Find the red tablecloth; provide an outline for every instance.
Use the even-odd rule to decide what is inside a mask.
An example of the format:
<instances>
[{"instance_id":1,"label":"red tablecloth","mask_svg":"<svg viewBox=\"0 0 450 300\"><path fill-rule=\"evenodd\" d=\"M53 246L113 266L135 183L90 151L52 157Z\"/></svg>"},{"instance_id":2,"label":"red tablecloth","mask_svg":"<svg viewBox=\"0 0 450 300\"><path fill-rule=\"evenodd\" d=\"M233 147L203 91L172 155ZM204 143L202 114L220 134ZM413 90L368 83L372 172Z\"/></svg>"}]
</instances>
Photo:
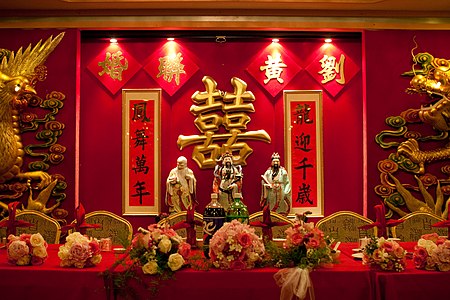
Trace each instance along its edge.
<instances>
[{"instance_id":1,"label":"red tablecloth","mask_svg":"<svg viewBox=\"0 0 450 300\"><path fill-rule=\"evenodd\" d=\"M181 297L185 299L208 300L212 299L219 300L280 299L280 288L276 285L273 275L280 270L272 267L263 269L241 270L220 270L198 271L190 269L184 269L176 272L174 280L163 281L158 288L157 299L169 300ZM351 256L353 248L357 246L356 244L347 244L341 246L343 253L340 258L341 263L336 265L332 268L324 268L311 271L315 297L317 300L324 299L341 299L344 294L346 300L374 299L370 273L367 267L362 265L361 260L356 260ZM150 294L140 287L135 287L139 295Z\"/></svg>"},{"instance_id":2,"label":"red tablecloth","mask_svg":"<svg viewBox=\"0 0 450 300\"><path fill-rule=\"evenodd\" d=\"M385 299L389 300L412 299L447 299L447 286L450 281L450 273L416 270L409 259L406 271L401 273L392 273L372 271L367 266L363 266L360 260L354 259L352 249L357 247L356 243L347 243L340 246L341 252L340 263L331 268L318 269L311 272L316 300L327 299L338 299L355 300L364 299L374 300ZM48 250L49 256L48 260L41 266L14 266L7 263L5 249L0 249L0 299L51 299L98 300L107 299L104 283L101 273L114 263L116 256L110 252L103 252L103 258L100 264L92 268L78 269L60 267L57 253L59 245L50 245ZM238 271L224 271L220 270L200 271L185 269L176 272L174 278L161 282L156 299L174 299L178 298L199 300L206 299L218 300L279 299L280 289L275 283L273 276L278 270L274 268L259 269ZM151 294L138 287L137 291L140 299L149 299ZM401 243L408 251L413 249L415 243Z\"/></svg>"},{"instance_id":3,"label":"red tablecloth","mask_svg":"<svg viewBox=\"0 0 450 300\"><path fill-rule=\"evenodd\" d=\"M400 273L378 272L374 272L374 281L376 285L374 289L376 293L376 299L391 300L418 299L450 299L450 296L447 289L450 283L450 272L444 272L420 270L415 268L412 260L408 259L405 271ZM416 243L412 242L400 243L406 250L412 252Z\"/></svg>"},{"instance_id":4,"label":"red tablecloth","mask_svg":"<svg viewBox=\"0 0 450 300\"><path fill-rule=\"evenodd\" d=\"M103 279L99 274L114 262L115 258L112 252L104 254L101 263L94 267L81 269L73 268L63 268L59 266L60 260L57 254L60 245L49 245L48 251L48 258L43 265L37 266L18 266L12 265L7 262L7 256L5 248L0 249L0 299L34 299L38 300L45 299L74 300L91 300L106 299L106 294Z\"/></svg>"}]
</instances>

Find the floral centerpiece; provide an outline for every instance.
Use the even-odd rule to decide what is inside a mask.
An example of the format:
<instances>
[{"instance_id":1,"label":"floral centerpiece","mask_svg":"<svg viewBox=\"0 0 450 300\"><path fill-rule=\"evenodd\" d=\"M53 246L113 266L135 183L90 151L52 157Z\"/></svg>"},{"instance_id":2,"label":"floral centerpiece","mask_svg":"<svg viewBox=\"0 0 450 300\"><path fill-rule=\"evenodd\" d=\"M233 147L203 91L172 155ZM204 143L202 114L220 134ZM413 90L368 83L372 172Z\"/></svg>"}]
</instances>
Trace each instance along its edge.
<instances>
[{"instance_id":1,"label":"floral centerpiece","mask_svg":"<svg viewBox=\"0 0 450 300\"><path fill-rule=\"evenodd\" d=\"M66 237L66 243L62 246L60 246L59 250L58 255L61 260L60 265L63 267L74 267L78 268L91 267L96 265L100 263L102 258L98 241L94 238L90 238L78 232L73 232Z\"/></svg>"},{"instance_id":2,"label":"floral centerpiece","mask_svg":"<svg viewBox=\"0 0 450 300\"><path fill-rule=\"evenodd\" d=\"M161 274L166 271L173 272L179 270L185 263L190 253L191 247L190 245L182 240L182 237L177 234L175 230L171 228L169 224L165 223L164 225L153 224L148 227L148 231L141 228L139 233L134 236L129 254L129 257L137 263L142 269L143 273L152 275L157 274Z\"/></svg>"},{"instance_id":3,"label":"floral centerpiece","mask_svg":"<svg viewBox=\"0 0 450 300\"><path fill-rule=\"evenodd\" d=\"M378 238L372 237L367 245L363 248L363 264L369 265L370 267L377 268L384 271L391 271L400 272L404 271L405 267L405 259L406 251L395 241L389 241L382 237Z\"/></svg>"},{"instance_id":4,"label":"floral centerpiece","mask_svg":"<svg viewBox=\"0 0 450 300\"><path fill-rule=\"evenodd\" d=\"M442 237L439 237L437 233L428 234L422 235L417 244L414 251L413 256L413 261L417 269L433 270L442 271L450 271L450 240Z\"/></svg>"},{"instance_id":5,"label":"floral centerpiece","mask_svg":"<svg viewBox=\"0 0 450 300\"><path fill-rule=\"evenodd\" d=\"M268 249L270 259L275 266L283 268L274 275L275 280L277 285L281 287L280 299L290 299L294 296L300 299L306 299L308 291L311 299L313 296L313 291L309 272L314 269L320 267L331 267L334 261L331 246L332 240L319 229L315 227L313 222L306 223L300 220L294 222L293 226L286 230L286 240L283 244L283 248L272 245Z\"/></svg>"},{"instance_id":6,"label":"floral centerpiece","mask_svg":"<svg viewBox=\"0 0 450 300\"><path fill-rule=\"evenodd\" d=\"M331 246L332 241L328 236L326 237L322 231L314 226L314 223L305 223L301 221L296 221L293 226L289 228L285 231L286 235L286 240L283 244L283 248L273 249L270 250L271 258L275 266L284 268L289 267L298 267L302 269L312 269L324 266L331 266L333 262L333 258Z\"/></svg>"},{"instance_id":7,"label":"floral centerpiece","mask_svg":"<svg viewBox=\"0 0 450 300\"><path fill-rule=\"evenodd\" d=\"M7 254L8 260L11 264L22 265L40 265L44 263L48 256L47 251L47 243L39 232L35 234L22 234L19 236L12 235L12 234L8 236L7 250Z\"/></svg>"},{"instance_id":8,"label":"floral centerpiece","mask_svg":"<svg viewBox=\"0 0 450 300\"><path fill-rule=\"evenodd\" d=\"M265 252L265 248L263 243L255 233L255 230L246 224L243 224L236 220L232 220L231 222L226 222L213 236L210 241L210 245L209 255L213 264L216 268L227 269L250 269L254 267L256 263L260 262Z\"/></svg>"}]
</instances>

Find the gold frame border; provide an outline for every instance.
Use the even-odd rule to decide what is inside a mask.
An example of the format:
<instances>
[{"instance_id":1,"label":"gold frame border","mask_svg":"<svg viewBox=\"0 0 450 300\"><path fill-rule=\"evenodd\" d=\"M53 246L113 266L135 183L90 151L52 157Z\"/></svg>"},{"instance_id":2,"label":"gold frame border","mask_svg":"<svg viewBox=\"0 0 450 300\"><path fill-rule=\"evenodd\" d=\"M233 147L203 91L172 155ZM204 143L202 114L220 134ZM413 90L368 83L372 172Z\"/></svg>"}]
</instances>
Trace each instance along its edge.
<instances>
[{"instance_id":1,"label":"gold frame border","mask_svg":"<svg viewBox=\"0 0 450 300\"><path fill-rule=\"evenodd\" d=\"M160 214L161 203L160 168L160 154L161 114L161 100L162 90L159 88L155 88L151 89L122 89L122 154L122 199L122 211L123 215L151 215L156 216ZM153 182L154 186L154 196L155 206L144 206L137 208L129 206L129 192L128 188L129 180L129 165L128 161L129 157L129 122L128 118L129 112L129 101L138 98L143 99L150 99L155 98L154 125L154 174L155 174Z\"/></svg>"},{"instance_id":2,"label":"gold frame border","mask_svg":"<svg viewBox=\"0 0 450 300\"><path fill-rule=\"evenodd\" d=\"M324 217L324 200L323 167L323 141L322 118L322 112L323 90L283 90L284 106L284 117L285 115L284 131L286 166L291 184L293 187L292 174L292 165L291 144L290 131L291 117L290 104L294 101L301 101L303 102L308 101L316 103L316 113L315 117L316 123L316 133L317 145L316 156L317 164L316 168L317 172L317 207L293 208L292 205L293 199L291 202L291 208L289 217L293 217L297 213L302 213L308 210L312 212L311 217ZM292 194L292 199L295 197Z\"/></svg>"},{"instance_id":3,"label":"gold frame border","mask_svg":"<svg viewBox=\"0 0 450 300\"><path fill-rule=\"evenodd\" d=\"M330 220L336 217L343 215L349 215L354 216L354 217L364 221L370 222L370 224L371 224L375 223L370 219L358 213L351 211L339 211L334 213L333 213L330 215L323 218L317 222L316 221L315 227L318 228L321 224ZM375 227L373 227L373 232L375 237L378 236L378 229L375 225Z\"/></svg>"},{"instance_id":4,"label":"gold frame border","mask_svg":"<svg viewBox=\"0 0 450 300\"><path fill-rule=\"evenodd\" d=\"M93 211L85 214L85 220L86 220L90 217L94 217L98 215L102 215L100 216L106 215L123 223L126 224L129 229L129 232L127 236L127 240L131 242L133 235L133 227L131 223L126 219L116 214L109 211L101 210L97 210L99 211Z\"/></svg>"},{"instance_id":5,"label":"gold frame border","mask_svg":"<svg viewBox=\"0 0 450 300\"><path fill-rule=\"evenodd\" d=\"M60 223L51 217L39 211L31 210L24 210L20 212L19 211L16 215L16 218L23 215L34 215L46 220L52 223L56 226L56 233L55 240L53 244L59 244L60 242L61 231L61 227Z\"/></svg>"}]
</instances>

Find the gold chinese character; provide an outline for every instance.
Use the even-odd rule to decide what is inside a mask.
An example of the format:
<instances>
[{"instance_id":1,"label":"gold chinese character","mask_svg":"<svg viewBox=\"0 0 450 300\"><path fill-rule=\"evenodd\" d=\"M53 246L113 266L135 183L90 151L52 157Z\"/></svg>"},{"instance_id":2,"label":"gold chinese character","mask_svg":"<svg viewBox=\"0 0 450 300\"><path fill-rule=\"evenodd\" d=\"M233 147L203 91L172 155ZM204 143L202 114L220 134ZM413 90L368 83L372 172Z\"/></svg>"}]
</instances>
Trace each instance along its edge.
<instances>
[{"instance_id":1,"label":"gold chinese character","mask_svg":"<svg viewBox=\"0 0 450 300\"><path fill-rule=\"evenodd\" d=\"M177 143L180 149L193 144L201 144L194 147L193 158L202 169L207 168L214 168L216 162L216 158L226 151L233 153L239 152L234 156L238 158L237 164L246 165L246 159L253 151L243 140L256 140L268 142L272 140L265 130L260 130L244 132L251 119L246 112L254 112L254 107L252 103L245 103L256 100L253 93L246 90L247 86L245 82L238 78L233 77L231 82L234 87L234 92L232 93L217 90L217 83L210 76L205 76L202 80L205 86L206 91L202 92L196 91L191 98L196 105L192 105L190 110L196 117L194 122L196 126L204 135L191 135L189 136L179 135ZM228 133L216 133L220 128L220 126L224 126ZM217 144L222 141L222 145Z\"/></svg>"},{"instance_id":2,"label":"gold chinese character","mask_svg":"<svg viewBox=\"0 0 450 300\"><path fill-rule=\"evenodd\" d=\"M197 116L198 115L209 111L213 111L219 109L221 109L223 104L222 100L223 96L222 92L216 89L217 85L217 82L209 76L205 76L202 80L204 84L206 91L202 92L196 91L191 97L193 102L199 105L192 105L190 109L191 113Z\"/></svg>"},{"instance_id":3,"label":"gold chinese character","mask_svg":"<svg viewBox=\"0 0 450 300\"><path fill-rule=\"evenodd\" d=\"M180 64L183 59L182 55L179 51L175 56L166 56L159 58L160 64L158 68L159 72L157 78L161 77L162 75L164 80L170 83L175 76L176 86L180 84L180 74L187 74L184 70L184 64Z\"/></svg>"},{"instance_id":4,"label":"gold chinese character","mask_svg":"<svg viewBox=\"0 0 450 300\"><path fill-rule=\"evenodd\" d=\"M282 68L286 68L288 66L287 65L283 63L281 58L281 54L277 53L273 58L271 55L268 55L268 60L265 61L266 66L260 66L261 71L265 70L265 76L267 77L264 81L265 85L266 84L272 79L276 79L279 83L283 83L285 81L280 77L283 70Z\"/></svg>"},{"instance_id":5,"label":"gold chinese character","mask_svg":"<svg viewBox=\"0 0 450 300\"><path fill-rule=\"evenodd\" d=\"M326 83L331 81L335 79L338 73L339 75L340 73L340 78L335 81L340 84L345 84L345 78L344 69L345 55L341 54L339 62L337 62L335 57L333 56L324 55L324 56L320 61L322 70L318 72L318 73L322 75L324 79L320 82L322 83Z\"/></svg>"},{"instance_id":6,"label":"gold chinese character","mask_svg":"<svg viewBox=\"0 0 450 300\"><path fill-rule=\"evenodd\" d=\"M120 82L122 79L122 75L123 71L128 69L128 63L127 59L122 56L122 51L118 51L114 53L107 52L106 55L105 60L101 62L98 62L98 66L102 67L102 71L97 74L101 77L104 73L105 74L109 75L113 80L118 79ZM124 60L124 64L121 63L122 60Z\"/></svg>"}]
</instances>

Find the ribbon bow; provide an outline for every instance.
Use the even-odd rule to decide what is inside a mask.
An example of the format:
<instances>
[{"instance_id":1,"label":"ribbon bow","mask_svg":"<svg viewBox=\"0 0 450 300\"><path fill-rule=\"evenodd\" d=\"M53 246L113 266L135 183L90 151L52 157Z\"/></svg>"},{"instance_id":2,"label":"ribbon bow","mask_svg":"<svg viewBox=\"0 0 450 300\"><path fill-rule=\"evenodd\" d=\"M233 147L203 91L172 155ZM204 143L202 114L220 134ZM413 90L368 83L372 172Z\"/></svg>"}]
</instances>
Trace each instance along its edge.
<instances>
[{"instance_id":1,"label":"ribbon bow","mask_svg":"<svg viewBox=\"0 0 450 300\"><path fill-rule=\"evenodd\" d=\"M102 226L98 224L90 224L86 223L85 218L85 210L82 204L80 203L78 207L75 210L75 222L71 222L73 223L62 227L61 230L62 232L67 231L71 229L75 229L75 231L79 232L83 235L85 235L88 228L99 228Z\"/></svg>"},{"instance_id":2,"label":"ribbon bow","mask_svg":"<svg viewBox=\"0 0 450 300\"><path fill-rule=\"evenodd\" d=\"M17 227L31 227L35 225L31 223L26 221L20 220L16 220L16 214L17 206L21 203L16 201L8 204L8 211L9 215L7 219L0 221L0 227L6 227L7 229L7 236L11 235L16 235L16 231Z\"/></svg>"},{"instance_id":3,"label":"ribbon bow","mask_svg":"<svg viewBox=\"0 0 450 300\"><path fill-rule=\"evenodd\" d=\"M449 212L447 219L447 220L442 221L432 224L432 227L447 227L448 231L448 239L450 239L450 214ZM447 211L449 211L450 209L450 200L448 203Z\"/></svg>"},{"instance_id":4,"label":"ribbon bow","mask_svg":"<svg viewBox=\"0 0 450 300\"><path fill-rule=\"evenodd\" d=\"M193 247L197 246L196 245L196 235L195 226L203 226L203 222L200 221L195 219L194 211L195 213L195 211L193 206L186 211L186 219L175 224L172 227L173 230L177 230L180 229L185 228L187 232L187 242Z\"/></svg>"},{"instance_id":5,"label":"ribbon bow","mask_svg":"<svg viewBox=\"0 0 450 300\"><path fill-rule=\"evenodd\" d=\"M277 285L281 287L280 300L291 300L294 296L301 300L305 299L308 292L310 300L315 300L312 282L310 278L309 271L308 269L303 269L296 267L294 268L286 268L281 270L274 274L274 278Z\"/></svg>"},{"instance_id":6,"label":"ribbon bow","mask_svg":"<svg viewBox=\"0 0 450 300\"><path fill-rule=\"evenodd\" d=\"M403 220L390 220L386 221L385 211L385 207L384 203L379 204L381 205L376 205L374 206L376 215L376 220L374 223L358 227L360 229L367 230L371 228L376 227L378 228L378 237L382 237L387 238L387 228L396 226L405 221Z\"/></svg>"},{"instance_id":7,"label":"ribbon bow","mask_svg":"<svg viewBox=\"0 0 450 300\"><path fill-rule=\"evenodd\" d=\"M264 206L263 213L263 218L262 222L260 221L254 221L249 224L252 226L261 227L262 229L263 237L263 241L272 241L273 236L272 227L288 225L290 223L286 222L273 222L271 219L271 214L270 209L268 204Z\"/></svg>"}]
</instances>

